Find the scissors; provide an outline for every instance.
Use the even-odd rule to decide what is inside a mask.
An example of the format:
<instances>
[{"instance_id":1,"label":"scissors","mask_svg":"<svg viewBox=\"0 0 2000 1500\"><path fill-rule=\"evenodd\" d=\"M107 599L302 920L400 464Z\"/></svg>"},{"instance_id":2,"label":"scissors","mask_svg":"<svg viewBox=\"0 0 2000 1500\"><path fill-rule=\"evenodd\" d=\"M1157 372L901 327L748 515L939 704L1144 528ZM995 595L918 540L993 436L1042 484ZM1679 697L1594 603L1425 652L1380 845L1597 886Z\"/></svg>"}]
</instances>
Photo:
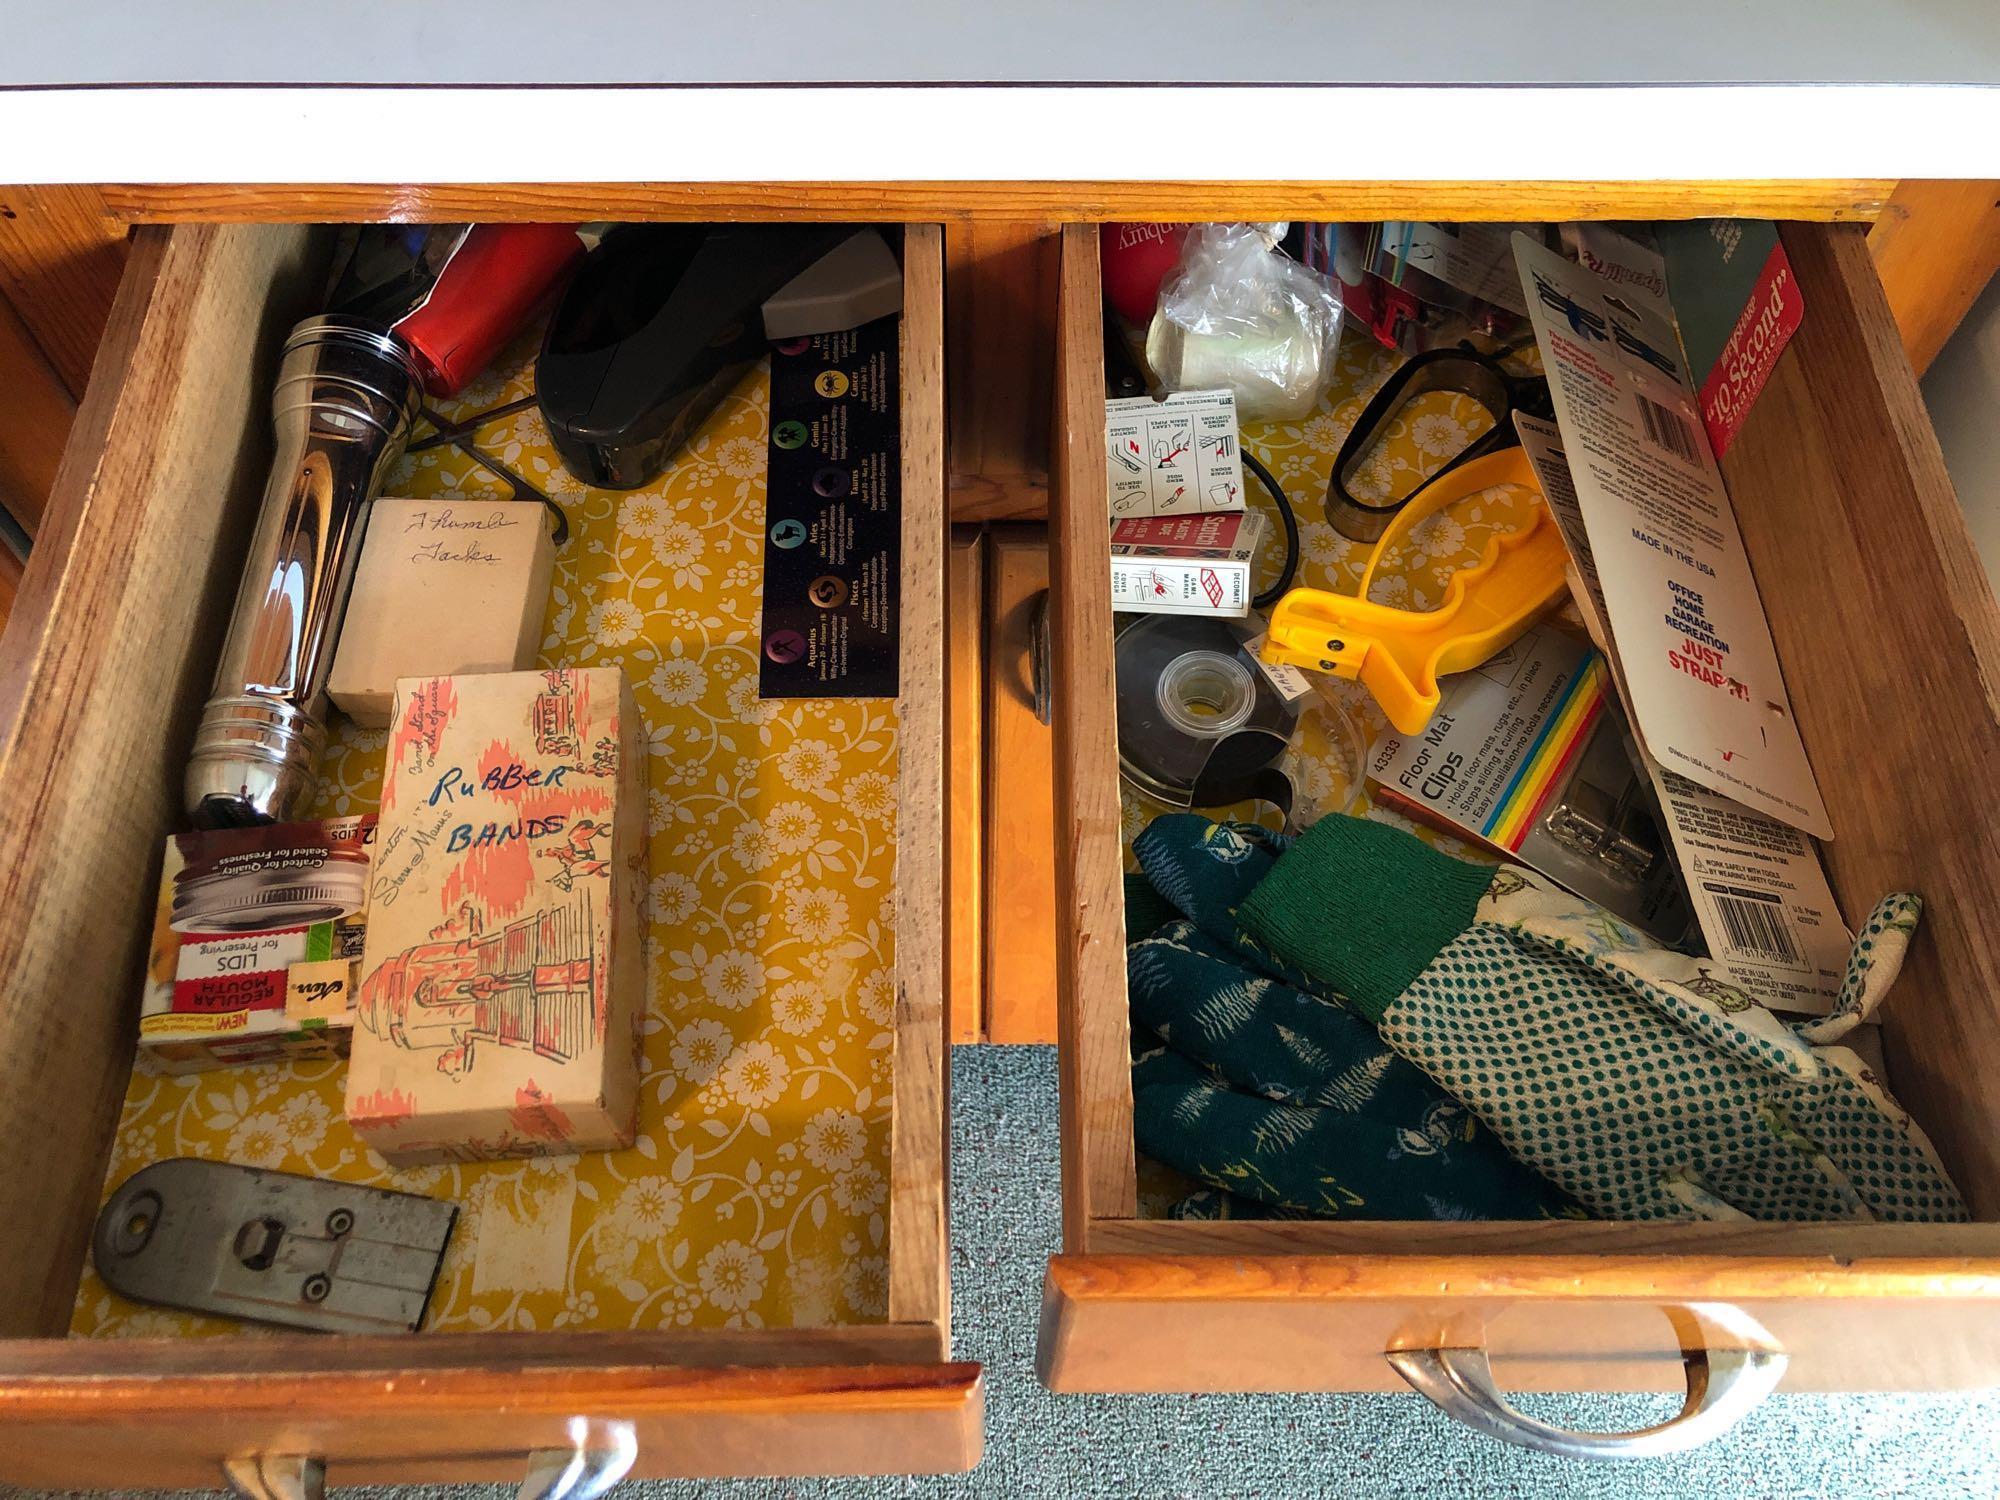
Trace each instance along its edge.
<instances>
[{"instance_id":1,"label":"scissors","mask_svg":"<svg viewBox=\"0 0 2000 1500\"><path fill-rule=\"evenodd\" d=\"M1492 354L1481 353L1468 343L1416 355L1399 367L1375 394L1342 444L1327 488L1326 503L1329 522L1344 536L1367 543L1379 540L1395 516L1450 473L1466 464L1519 443L1511 417L1517 410L1551 421L1555 413L1545 377L1514 375L1505 369L1500 358L1527 340L1523 339ZM1395 499L1363 499L1349 488L1365 457L1374 449L1385 431L1417 397L1437 390L1466 395L1485 407L1494 425L1406 496Z\"/></svg>"}]
</instances>

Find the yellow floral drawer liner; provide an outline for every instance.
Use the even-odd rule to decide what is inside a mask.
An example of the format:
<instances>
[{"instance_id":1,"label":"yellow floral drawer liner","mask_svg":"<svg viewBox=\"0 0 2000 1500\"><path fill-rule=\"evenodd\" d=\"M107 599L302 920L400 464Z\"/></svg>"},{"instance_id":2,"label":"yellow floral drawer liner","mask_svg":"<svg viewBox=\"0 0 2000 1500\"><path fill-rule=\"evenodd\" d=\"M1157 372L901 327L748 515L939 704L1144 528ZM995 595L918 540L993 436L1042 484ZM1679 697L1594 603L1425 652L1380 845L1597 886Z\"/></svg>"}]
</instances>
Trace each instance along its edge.
<instances>
[{"instance_id":1,"label":"yellow floral drawer liner","mask_svg":"<svg viewBox=\"0 0 2000 1500\"><path fill-rule=\"evenodd\" d=\"M892 932L898 725L892 700L761 701L758 672L769 384L762 365L731 395L666 475L642 491L590 490L565 473L533 407L480 428L479 447L556 499L569 519L544 628L542 664L620 664L631 679L649 737L649 1003L641 1139L620 1153L394 1170L359 1144L341 1117L344 1064L261 1065L170 1078L134 1073L119 1126L105 1192L151 1161L185 1154L420 1192L462 1207L425 1327L455 1330L807 1326L885 1317L895 938ZM85 1335L242 1335L254 1327L130 1304L86 1269L71 1328ZM370 811L379 794L385 736L336 718L314 816ZM469 457L445 445L405 458L386 492L414 497L504 498L504 487ZM529 395L537 338L523 339L491 375L440 410L454 420Z\"/></svg>"}]
</instances>

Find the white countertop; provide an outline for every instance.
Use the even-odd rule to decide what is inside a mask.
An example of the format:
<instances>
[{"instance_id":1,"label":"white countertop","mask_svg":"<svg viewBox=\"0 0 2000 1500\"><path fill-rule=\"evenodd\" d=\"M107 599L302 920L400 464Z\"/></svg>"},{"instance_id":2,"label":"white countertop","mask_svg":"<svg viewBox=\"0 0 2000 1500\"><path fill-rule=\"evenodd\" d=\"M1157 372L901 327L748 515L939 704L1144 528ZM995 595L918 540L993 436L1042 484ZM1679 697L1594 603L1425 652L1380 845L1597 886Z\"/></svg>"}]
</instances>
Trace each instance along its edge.
<instances>
[{"instance_id":1,"label":"white countertop","mask_svg":"<svg viewBox=\"0 0 2000 1500\"><path fill-rule=\"evenodd\" d=\"M1498 0L1228 0L998 0L982 5L939 0L655 0L487 0L475 7L420 0L176 0L0 0L0 181L476 181L924 179L1232 179L2000 176L2000 5L1993 0Z\"/></svg>"}]
</instances>

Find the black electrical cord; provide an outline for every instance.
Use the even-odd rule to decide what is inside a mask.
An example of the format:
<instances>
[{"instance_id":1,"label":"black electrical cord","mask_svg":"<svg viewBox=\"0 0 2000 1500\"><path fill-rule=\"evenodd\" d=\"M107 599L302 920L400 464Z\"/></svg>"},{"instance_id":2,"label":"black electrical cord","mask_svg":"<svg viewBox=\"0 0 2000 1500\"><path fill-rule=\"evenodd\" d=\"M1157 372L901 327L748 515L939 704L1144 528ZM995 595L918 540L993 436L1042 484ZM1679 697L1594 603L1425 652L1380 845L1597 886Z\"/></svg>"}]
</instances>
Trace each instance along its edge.
<instances>
[{"instance_id":1,"label":"black electrical cord","mask_svg":"<svg viewBox=\"0 0 2000 1500\"><path fill-rule=\"evenodd\" d=\"M1268 469L1245 448L1241 448L1240 455L1243 465L1263 486L1274 500L1286 537L1285 561L1278 580L1270 587L1254 597L1252 603L1257 608L1267 608L1276 602L1291 585L1296 575L1300 549L1300 535L1297 521L1288 497Z\"/></svg>"}]
</instances>

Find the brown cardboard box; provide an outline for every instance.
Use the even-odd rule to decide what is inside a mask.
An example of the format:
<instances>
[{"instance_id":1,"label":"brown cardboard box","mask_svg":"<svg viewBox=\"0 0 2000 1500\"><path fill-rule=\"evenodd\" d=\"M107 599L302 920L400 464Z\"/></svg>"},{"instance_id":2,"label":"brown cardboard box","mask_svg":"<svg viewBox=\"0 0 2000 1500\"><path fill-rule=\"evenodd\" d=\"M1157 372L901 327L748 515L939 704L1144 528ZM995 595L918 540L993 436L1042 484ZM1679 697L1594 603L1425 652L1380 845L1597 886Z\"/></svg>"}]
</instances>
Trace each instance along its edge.
<instances>
[{"instance_id":1,"label":"brown cardboard box","mask_svg":"<svg viewBox=\"0 0 2000 1500\"><path fill-rule=\"evenodd\" d=\"M370 913L346 1097L347 1118L365 1142L393 1163L456 1160L607 1149L630 1144L635 1132L644 998L643 935L645 763L643 730L622 671L595 668L415 679L399 683L371 876Z\"/></svg>"},{"instance_id":2,"label":"brown cardboard box","mask_svg":"<svg viewBox=\"0 0 2000 1500\"><path fill-rule=\"evenodd\" d=\"M329 679L329 697L355 722L373 728L390 724L396 683L404 677L504 672L533 666L549 593L555 551L546 510L536 502L382 499L375 502Z\"/></svg>"}]
</instances>

